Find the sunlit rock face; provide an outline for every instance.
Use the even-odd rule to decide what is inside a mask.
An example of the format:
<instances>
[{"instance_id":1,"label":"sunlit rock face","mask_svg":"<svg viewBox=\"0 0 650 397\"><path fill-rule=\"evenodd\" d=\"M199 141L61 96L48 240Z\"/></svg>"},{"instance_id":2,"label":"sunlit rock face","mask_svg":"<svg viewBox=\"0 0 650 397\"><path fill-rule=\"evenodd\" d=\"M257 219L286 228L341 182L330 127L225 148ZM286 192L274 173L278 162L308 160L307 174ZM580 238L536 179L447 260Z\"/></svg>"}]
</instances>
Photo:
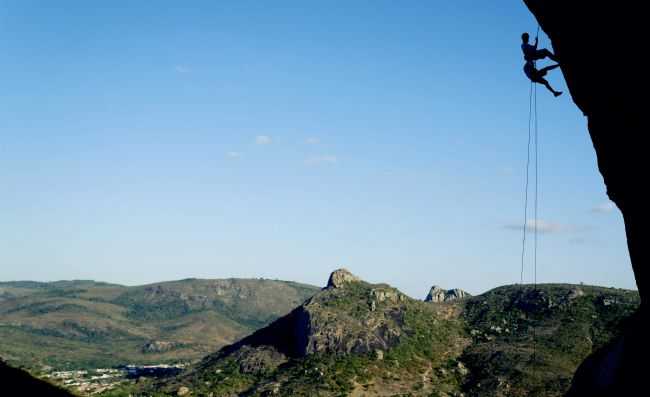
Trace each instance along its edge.
<instances>
[{"instance_id":1,"label":"sunlit rock face","mask_svg":"<svg viewBox=\"0 0 650 397\"><path fill-rule=\"evenodd\" d=\"M453 301L466 298L471 296L470 294L460 289L455 289L445 290L439 286L433 285L428 294L425 298L425 301L438 303L441 302L446 302Z\"/></svg>"},{"instance_id":2,"label":"sunlit rock face","mask_svg":"<svg viewBox=\"0 0 650 397\"><path fill-rule=\"evenodd\" d=\"M331 273L326 288L340 288L349 283L354 282L360 281L361 280L346 269L342 268L337 270L336 270Z\"/></svg>"}]
</instances>

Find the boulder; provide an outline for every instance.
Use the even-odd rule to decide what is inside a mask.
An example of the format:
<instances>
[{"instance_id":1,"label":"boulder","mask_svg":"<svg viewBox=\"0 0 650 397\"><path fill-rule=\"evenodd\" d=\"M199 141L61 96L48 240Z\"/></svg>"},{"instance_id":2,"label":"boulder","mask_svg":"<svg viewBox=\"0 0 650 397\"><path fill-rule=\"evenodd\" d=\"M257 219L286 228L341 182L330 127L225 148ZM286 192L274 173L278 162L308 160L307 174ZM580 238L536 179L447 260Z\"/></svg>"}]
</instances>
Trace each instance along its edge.
<instances>
[{"instance_id":1,"label":"boulder","mask_svg":"<svg viewBox=\"0 0 650 397\"><path fill-rule=\"evenodd\" d=\"M470 294L460 289L455 289L445 290L438 286L434 285L431 288L428 294L425 299L426 302L432 302L436 303L453 301L466 298L471 296Z\"/></svg>"},{"instance_id":2,"label":"boulder","mask_svg":"<svg viewBox=\"0 0 650 397\"><path fill-rule=\"evenodd\" d=\"M337 270L336 270L330 274L326 289L327 288L341 288L345 285L354 282L358 282L362 280L346 269L342 268Z\"/></svg>"}]
</instances>

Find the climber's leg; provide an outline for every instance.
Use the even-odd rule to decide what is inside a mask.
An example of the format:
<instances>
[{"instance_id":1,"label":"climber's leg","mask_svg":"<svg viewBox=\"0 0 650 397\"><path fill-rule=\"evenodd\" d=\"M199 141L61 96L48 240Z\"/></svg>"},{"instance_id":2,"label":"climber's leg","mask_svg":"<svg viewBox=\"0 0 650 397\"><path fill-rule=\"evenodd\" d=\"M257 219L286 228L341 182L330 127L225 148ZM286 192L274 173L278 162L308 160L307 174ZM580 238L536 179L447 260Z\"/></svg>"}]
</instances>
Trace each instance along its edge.
<instances>
[{"instance_id":1,"label":"climber's leg","mask_svg":"<svg viewBox=\"0 0 650 397\"><path fill-rule=\"evenodd\" d=\"M559 62L556 56L550 51L549 50L544 48L545 49L540 49L535 52L535 60L539 60L541 59L548 58L556 62Z\"/></svg>"}]
</instances>

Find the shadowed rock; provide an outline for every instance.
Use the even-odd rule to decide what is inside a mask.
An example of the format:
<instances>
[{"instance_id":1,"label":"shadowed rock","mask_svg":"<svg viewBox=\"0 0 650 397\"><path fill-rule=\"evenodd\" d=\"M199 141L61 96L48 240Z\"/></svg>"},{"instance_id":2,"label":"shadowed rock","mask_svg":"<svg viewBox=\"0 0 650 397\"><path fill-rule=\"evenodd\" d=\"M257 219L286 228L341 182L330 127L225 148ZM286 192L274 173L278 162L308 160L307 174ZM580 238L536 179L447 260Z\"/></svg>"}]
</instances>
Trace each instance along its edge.
<instances>
[{"instance_id":1,"label":"shadowed rock","mask_svg":"<svg viewBox=\"0 0 650 397\"><path fill-rule=\"evenodd\" d=\"M646 63L641 61L639 39L643 38L647 20L644 2L626 0L614 2L602 1L524 0L544 31L550 38L574 102L587 118L589 132L596 152L599 169L604 179L608 196L622 212L630 257L642 304L639 313L620 339L587 359L578 371L570 392L572 396L584 395L599 396L638 394L639 387L646 388L643 371L649 349L647 339L638 336L647 321L647 308L649 299L648 246L646 231L650 216L647 204L646 182L648 173L647 151L645 143L648 128L645 118L648 100L642 96L647 94Z\"/></svg>"},{"instance_id":2,"label":"shadowed rock","mask_svg":"<svg viewBox=\"0 0 650 397\"><path fill-rule=\"evenodd\" d=\"M5 396L37 396L60 397L74 397L68 392L45 381L35 378L23 370L11 367L0 359L0 395Z\"/></svg>"}]
</instances>

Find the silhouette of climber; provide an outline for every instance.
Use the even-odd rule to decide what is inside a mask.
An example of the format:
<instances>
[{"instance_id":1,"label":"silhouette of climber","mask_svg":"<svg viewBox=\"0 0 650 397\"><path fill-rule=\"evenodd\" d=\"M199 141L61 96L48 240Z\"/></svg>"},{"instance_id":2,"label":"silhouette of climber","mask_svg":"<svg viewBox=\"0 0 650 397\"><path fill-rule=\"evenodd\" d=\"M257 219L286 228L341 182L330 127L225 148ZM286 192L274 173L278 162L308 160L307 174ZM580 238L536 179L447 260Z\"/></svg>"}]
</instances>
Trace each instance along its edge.
<instances>
[{"instance_id":1,"label":"silhouette of climber","mask_svg":"<svg viewBox=\"0 0 650 397\"><path fill-rule=\"evenodd\" d=\"M534 45L529 44L529 34L525 32L521 36L522 40L522 44L521 46L526 62L524 66L524 72L529 79L533 82L541 84L545 86L556 98L563 93L553 89L544 77L549 71L558 67L558 64L552 65L538 70L535 65L535 61L548 58L558 63L557 57L552 52L545 48L543 49L537 49L538 43L538 37L535 38Z\"/></svg>"},{"instance_id":2,"label":"silhouette of climber","mask_svg":"<svg viewBox=\"0 0 650 397\"><path fill-rule=\"evenodd\" d=\"M544 85L555 97L559 97L562 93L561 91L557 91L552 88L548 82L544 77L549 71L558 67L559 67L559 64L548 66L538 70L535 66L534 61L530 60L527 60L524 66L524 72L529 79L533 82Z\"/></svg>"},{"instance_id":3,"label":"silhouette of climber","mask_svg":"<svg viewBox=\"0 0 650 397\"><path fill-rule=\"evenodd\" d=\"M541 49L537 49L538 43L538 37L536 37L534 45L529 44L529 34L525 32L521 35L522 41L521 47L526 61L534 61L546 58L548 58L555 62L559 62L556 56L552 52L545 48Z\"/></svg>"}]
</instances>

